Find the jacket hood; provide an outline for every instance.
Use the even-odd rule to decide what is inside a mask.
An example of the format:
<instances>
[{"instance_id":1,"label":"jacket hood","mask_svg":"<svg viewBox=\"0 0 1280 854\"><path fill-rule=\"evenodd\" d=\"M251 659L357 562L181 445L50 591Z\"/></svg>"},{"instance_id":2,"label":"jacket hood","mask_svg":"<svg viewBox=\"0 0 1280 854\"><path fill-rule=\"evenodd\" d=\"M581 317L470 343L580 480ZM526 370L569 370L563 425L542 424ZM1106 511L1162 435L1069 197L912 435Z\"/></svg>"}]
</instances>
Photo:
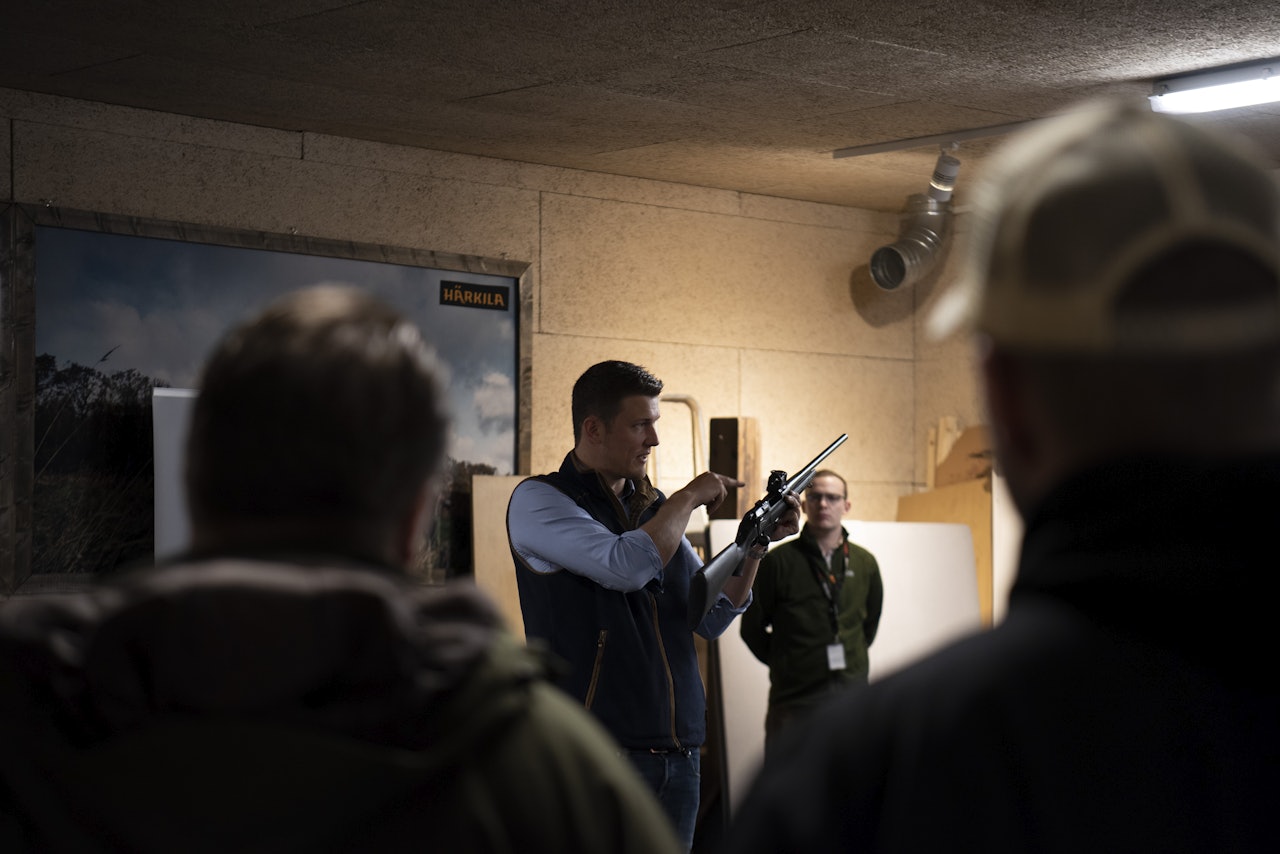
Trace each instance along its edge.
<instances>
[{"instance_id":1,"label":"jacket hood","mask_svg":"<svg viewBox=\"0 0 1280 854\"><path fill-rule=\"evenodd\" d=\"M424 748L440 730L431 719L450 715L450 706L461 692L499 695L540 675L540 663L508 644L494 661L495 642L505 633L496 611L482 595L468 586L427 588L374 566L332 568L280 562L213 559L150 570L113 582L92 593L53 601L8 604L4 616L11 626L6 643L19 643L16 659L33 691L53 693L56 705L70 710L63 727L74 742L89 743L158 721L200 717L240 719L317 729L391 746ZM501 708L501 703L481 703L456 723L475 731L493 723L474 709ZM450 741L460 737L456 728L449 731Z\"/></svg>"}]
</instances>

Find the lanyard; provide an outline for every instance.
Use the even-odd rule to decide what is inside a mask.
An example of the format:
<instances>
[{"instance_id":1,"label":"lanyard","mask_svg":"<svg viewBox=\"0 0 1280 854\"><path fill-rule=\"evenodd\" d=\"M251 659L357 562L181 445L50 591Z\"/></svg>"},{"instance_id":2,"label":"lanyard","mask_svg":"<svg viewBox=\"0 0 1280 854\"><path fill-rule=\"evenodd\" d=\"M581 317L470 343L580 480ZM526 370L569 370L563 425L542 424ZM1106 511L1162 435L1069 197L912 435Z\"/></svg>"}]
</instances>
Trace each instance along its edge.
<instances>
[{"instance_id":1,"label":"lanyard","mask_svg":"<svg viewBox=\"0 0 1280 854\"><path fill-rule=\"evenodd\" d=\"M836 553L832 554L833 564L824 572L820 555L818 561L811 562L820 587L828 602L833 636L837 641L839 637L838 615L839 609L837 600L844 573L848 567L849 547L846 539L843 543L843 566L839 567L839 572L834 565Z\"/></svg>"}]
</instances>

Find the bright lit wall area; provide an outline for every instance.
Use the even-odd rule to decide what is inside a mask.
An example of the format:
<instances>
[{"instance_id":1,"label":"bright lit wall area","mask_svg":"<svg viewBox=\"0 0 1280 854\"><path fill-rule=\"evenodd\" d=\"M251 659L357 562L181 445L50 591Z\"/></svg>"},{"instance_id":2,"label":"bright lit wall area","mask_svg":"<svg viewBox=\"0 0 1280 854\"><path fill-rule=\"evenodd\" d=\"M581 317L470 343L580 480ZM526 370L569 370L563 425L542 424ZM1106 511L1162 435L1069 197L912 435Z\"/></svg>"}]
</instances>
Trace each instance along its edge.
<instances>
[{"instance_id":1,"label":"bright lit wall area","mask_svg":"<svg viewBox=\"0 0 1280 854\"><path fill-rule=\"evenodd\" d=\"M619 358L644 364L665 380L667 391L694 396L705 417L750 416L759 419L763 468L794 469L844 431L851 439L828 461L850 481L851 517L892 521L898 497L924 485L924 429L945 414L981 421L965 356L956 343L922 344L915 319L934 286L879 292L865 270L870 253L897 235L899 222L892 214L394 146L310 133L293 133L0 89L0 118L10 132L0 134L0 195L20 203L204 225L404 247L529 264L522 296L529 304L532 376L526 407L534 472L556 468L570 445L569 391L578 373L597 360ZM663 423L662 487L679 487L692 472L688 415L672 409Z\"/></svg>"}]
</instances>

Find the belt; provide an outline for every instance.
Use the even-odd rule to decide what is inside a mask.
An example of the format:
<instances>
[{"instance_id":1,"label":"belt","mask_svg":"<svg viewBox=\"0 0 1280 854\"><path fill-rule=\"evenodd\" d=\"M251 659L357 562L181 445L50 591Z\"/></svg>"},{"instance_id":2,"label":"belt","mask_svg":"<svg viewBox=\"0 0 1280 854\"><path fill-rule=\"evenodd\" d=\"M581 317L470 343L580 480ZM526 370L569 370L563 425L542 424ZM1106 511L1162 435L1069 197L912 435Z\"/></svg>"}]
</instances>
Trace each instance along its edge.
<instances>
[{"instance_id":1,"label":"belt","mask_svg":"<svg viewBox=\"0 0 1280 854\"><path fill-rule=\"evenodd\" d=\"M655 748L651 747L649 748L628 748L629 752L654 755L680 755L686 757L690 757L700 749L696 747L683 747Z\"/></svg>"}]
</instances>

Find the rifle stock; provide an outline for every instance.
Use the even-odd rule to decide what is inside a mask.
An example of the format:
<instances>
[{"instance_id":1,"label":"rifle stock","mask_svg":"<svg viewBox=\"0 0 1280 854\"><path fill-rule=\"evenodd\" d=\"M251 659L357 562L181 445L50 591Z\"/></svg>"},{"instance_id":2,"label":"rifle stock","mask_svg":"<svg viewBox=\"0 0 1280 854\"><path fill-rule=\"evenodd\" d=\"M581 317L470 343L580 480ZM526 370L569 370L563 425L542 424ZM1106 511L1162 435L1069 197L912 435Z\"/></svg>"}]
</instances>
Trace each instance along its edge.
<instances>
[{"instance_id":1,"label":"rifle stock","mask_svg":"<svg viewBox=\"0 0 1280 854\"><path fill-rule=\"evenodd\" d=\"M736 574L745 557L747 548L734 542L722 550L693 576L690 583L688 614L689 629L693 631L699 625L730 576Z\"/></svg>"},{"instance_id":2,"label":"rifle stock","mask_svg":"<svg viewBox=\"0 0 1280 854\"><path fill-rule=\"evenodd\" d=\"M743 517L733 543L723 549L691 578L687 619L691 632L699 625L731 576L740 574L742 563L750 546L760 539L767 541L780 517L787 511L787 495L797 495L808 487L822 461L847 440L848 434L843 434L789 480L785 478L785 472L773 471L770 476L767 494Z\"/></svg>"}]
</instances>

